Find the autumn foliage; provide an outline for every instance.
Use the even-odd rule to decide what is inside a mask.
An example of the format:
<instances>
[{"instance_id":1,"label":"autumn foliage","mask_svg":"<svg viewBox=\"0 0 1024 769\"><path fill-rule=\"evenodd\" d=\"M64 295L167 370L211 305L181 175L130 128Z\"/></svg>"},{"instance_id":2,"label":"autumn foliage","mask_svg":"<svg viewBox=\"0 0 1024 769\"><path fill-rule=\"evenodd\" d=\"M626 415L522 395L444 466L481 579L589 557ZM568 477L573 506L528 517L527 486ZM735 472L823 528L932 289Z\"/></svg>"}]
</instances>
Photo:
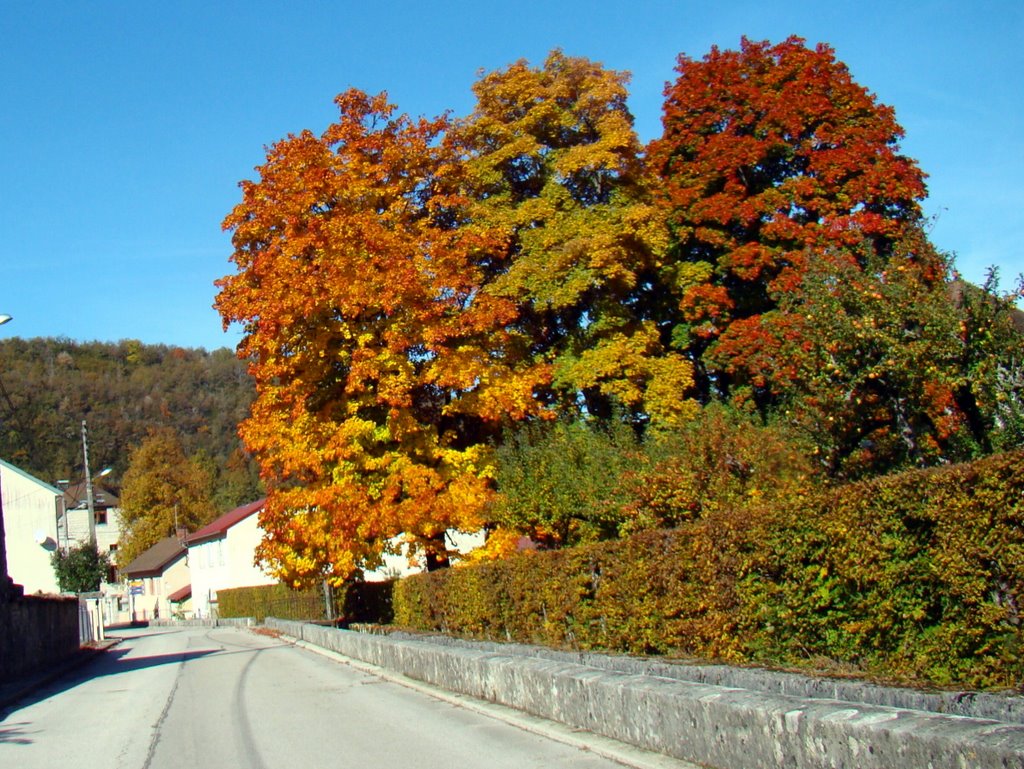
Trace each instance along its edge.
<instances>
[{"instance_id":1,"label":"autumn foliage","mask_svg":"<svg viewBox=\"0 0 1024 769\"><path fill-rule=\"evenodd\" d=\"M855 83L827 45L809 49L796 37L776 45L743 41L740 51L713 50L701 61L680 55L677 80L666 89L663 136L651 145L651 161L662 180L673 241L673 264L666 274L671 291L678 297L681 327L676 333L700 353L709 348L716 354L700 357L704 393L728 393L745 384L759 391L771 389L776 372L763 359L774 354L773 340L763 327L782 297L799 291L802 278L818 259L838 259L864 267L864 254L887 258L907 232L921 221L919 202L925 195L924 176L915 163L897 151L902 132L891 108L879 104L867 90ZM929 279L941 278L941 264L934 264Z\"/></svg>"},{"instance_id":2,"label":"autumn foliage","mask_svg":"<svg viewBox=\"0 0 1024 769\"><path fill-rule=\"evenodd\" d=\"M121 490L121 521L124 529L118 549L118 564L122 568L163 538L176 535L178 528L192 533L217 516L213 500L212 479L199 463L186 456L180 439L175 430L165 427L151 429L150 434L130 451L128 469L125 473Z\"/></svg>"},{"instance_id":3,"label":"autumn foliage","mask_svg":"<svg viewBox=\"0 0 1024 769\"><path fill-rule=\"evenodd\" d=\"M246 332L238 353L249 361L258 394L240 434L259 462L269 491L260 557L293 586L343 581L403 542L430 568L448 562L445 530L491 528L503 554L523 531L553 546L697 519L748 497L957 459L1013 444L1021 398L1005 385L1019 344L1005 329L1005 301L954 302L945 287L949 262L930 245L921 213L925 174L898 150L902 130L892 110L855 82L831 49L791 38L777 45L744 40L737 51L714 50L701 60L679 56L676 80L666 88L663 136L645 149L632 129L626 74L555 50L539 68L521 61L478 78L475 108L466 117L409 118L381 95L351 90L337 96L338 118L319 136L307 130L274 143L223 226L233 234L235 273L218 281L217 309ZM595 493L582 501L572 487L574 470L587 464ZM632 438L607 442L616 424ZM547 483L545 468L555 468L562 486ZM1003 362L988 366L979 344ZM700 412L717 401L724 411Z\"/></svg>"},{"instance_id":4,"label":"autumn foliage","mask_svg":"<svg viewBox=\"0 0 1024 769\"><path fill-rule=\"evenodd\" d=\"M239 274L224 279L217 304L226 319L242 322L248 331L239 353L251 359L258 390L251 417L242 425L242 437L261 462L272 487L262 523L271 533L260 555L295 583L327 576L341 582L359 565L372 564L394 535L406 534L432 558L445 558L443 535L447 528L472 529L481 527L480 509L488 494L486 440L505 417L520 417L536 409L529 394L537 374L529 361L506 352L517 343L505 326L515 317L510 301L481 294L495 246L488 230L461 225L466 201L445 187L452 160L451 151L437 140L448 120L413 120L395 114L385 97L350 91L338 97L339 119L319 138L306 131L273 145L258 183L245 183L243 201L224 223L233 230Z\"/></svg>"}]
</instances>

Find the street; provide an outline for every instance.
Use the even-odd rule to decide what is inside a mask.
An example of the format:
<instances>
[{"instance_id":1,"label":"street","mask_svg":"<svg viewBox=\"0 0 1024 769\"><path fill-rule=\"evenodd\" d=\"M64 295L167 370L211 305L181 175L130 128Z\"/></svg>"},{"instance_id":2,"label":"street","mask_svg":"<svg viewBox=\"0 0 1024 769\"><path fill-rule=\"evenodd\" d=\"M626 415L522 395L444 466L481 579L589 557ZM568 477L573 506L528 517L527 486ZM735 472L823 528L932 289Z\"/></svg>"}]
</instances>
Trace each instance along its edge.
<instances>
[{"instance_id":1,"label":"street","mask_svg":"<svg viewBox=\"0 0 1024 769\"><path fill-rule=\"evenodd\" d=\"M442 767L508 769L533 766L597 769L619 764L376 677L278 639L236 628L158 628L116 631L125 640L105 654L8 711L0 713L0 769L177 769L181 767L268 769L275 767L354 767L427 769Z\"/></svg>"}]
</instances>

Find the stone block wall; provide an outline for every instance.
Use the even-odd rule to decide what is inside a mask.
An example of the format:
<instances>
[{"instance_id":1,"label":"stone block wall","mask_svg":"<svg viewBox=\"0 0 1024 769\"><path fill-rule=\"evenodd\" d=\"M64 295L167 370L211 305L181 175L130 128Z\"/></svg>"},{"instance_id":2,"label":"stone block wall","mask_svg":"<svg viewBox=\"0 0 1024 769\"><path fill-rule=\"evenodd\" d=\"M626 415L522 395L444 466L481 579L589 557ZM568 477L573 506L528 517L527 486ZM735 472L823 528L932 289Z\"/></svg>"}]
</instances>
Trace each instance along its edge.
<instances>
[{"instance_id":1,"label":"stone block wall","mask_svg":"<svg viewBox=\"0 0 1024 769\"><path fill-rule=\"evenodd\" d=\"M79 603L77 597L14 596L7 600L0 600L0 683L43 670L50 665L62 662L79 650Z\"/></svg>"}]
</instances>

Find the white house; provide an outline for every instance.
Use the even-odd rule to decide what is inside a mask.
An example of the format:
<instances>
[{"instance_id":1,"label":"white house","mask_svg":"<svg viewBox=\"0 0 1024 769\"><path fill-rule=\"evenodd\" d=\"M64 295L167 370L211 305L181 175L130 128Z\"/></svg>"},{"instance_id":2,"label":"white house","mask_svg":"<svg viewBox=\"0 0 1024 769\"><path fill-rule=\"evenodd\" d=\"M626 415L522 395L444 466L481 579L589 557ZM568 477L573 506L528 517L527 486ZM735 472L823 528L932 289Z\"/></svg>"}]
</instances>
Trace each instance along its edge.
<instances>
[{"instance_id":1,"label":"white house","mask_svg":"<svg viewBox=\"0 0 1024 769\"><path fill-rule=\"evenodd\" d=\"M0 459L0 491L4 521L8 573L15 583L24 587L25 594L60 592L50 558L59 545L58 523L63 514L62 491Z\"/></svg>"},{"instance_id":2,"label":"white house","mask_svg":"<svg viewBox=\"0 0 1024 769\"><path fill-rule=\"evenodd\" d=\"M382 555L383 564L376 569L364 572L363 579L368 582L375 582L404 577L425 571L422 558L409 558L409 549L402 536L390 539L389 544L396 552ZM450 551L463 556L486 544L486 533L482 530L475 532L463 532L450 528L446 533L447 545Z\"/></svg>"},{"instance_id":3,"label":"white house","mask_svg":"<svg viewBox=\"0 0 1024 769\"><path fill-rule=\"evenodd\" d=\"M217 590L277 583L275 579L263 572L254 562L255 549L265 534L258 524L258 513L264 508L265 499L235 508L187 537L189 570L191 574L193 611L198 619L217 615Z\"/></svg>"},{"instance_id":4,"label":"white house","mask_svg":"<svg viewBox=\"0 0 1024 769\"><path fill-rule=\"evenodd\" d=\"M94 531L99 552L108 555L112 564L116 564L117 548L121 532L121 517L118 498L98 480L93 485L93 506L95 521ZM63 493L64 517L59 523L60 547L66 547L88 541L90 535L88 513L87 489L84 481L66 486ZM117 581L112 575L108 582L113 583ZM63 488L66 482L59 482Z\"/></svg>"},{"instance_id":5,"label":"white house","mask_svg":"<svg viewBox=\"0 0 1024 769\"><path fill-rule=\"evenodd\" d=\"M127 579L130 587L131 619L136 620L147 620L155 618L169 618L179 611L187 611L187 597L190 593L190 573L185 545L176 537L165 537L142 553L121 570L121 575Z\"/></svg>"}]
</instances>

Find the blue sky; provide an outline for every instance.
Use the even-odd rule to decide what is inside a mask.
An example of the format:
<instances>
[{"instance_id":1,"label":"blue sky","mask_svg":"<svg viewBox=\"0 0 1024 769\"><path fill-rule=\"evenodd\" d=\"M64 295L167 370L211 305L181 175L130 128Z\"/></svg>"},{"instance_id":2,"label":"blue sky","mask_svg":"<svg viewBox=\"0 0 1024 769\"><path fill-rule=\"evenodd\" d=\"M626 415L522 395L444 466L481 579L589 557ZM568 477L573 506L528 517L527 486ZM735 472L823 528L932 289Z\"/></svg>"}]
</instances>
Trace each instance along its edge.
<instances>
[{"instance_id":1,"label":"blue sky","mask_svg":"<svg viewBox=\"0 0 1024 769\"><path fill-rule=\"evenodd\" d=\"M1024 268L1024 86L1024 2L957 2L906 0L844 2L607 2L600 0L489 2L268 2L28 1L0 0L0 146L3 156L0 202L0 312L16 317L0 334L25 337L58 336L82 341L131 339L206 349L237 344L239 331L223 332L213 305L215 279L230 272L230 242L219 223L241 197L237 186L263 159L265 145L306 127L319 133L335 116L333 96L353 85L369 92L384 90L409 114L468 113L472 107L471 86L481 70L494 70L523 57L538 65L554 47L633 73L630 105L643 140L659 135L662 92L680 51L699 59L713 46L736 48L741 36L779 41L792 34L832 45L858 82L894 108L907 134L902 147L929 175L928 213L937 217L931 237L940 248L954 252L964 277L981 282L988 265L999 266L1006 289Z\"/></svg>"}]
</instances>

